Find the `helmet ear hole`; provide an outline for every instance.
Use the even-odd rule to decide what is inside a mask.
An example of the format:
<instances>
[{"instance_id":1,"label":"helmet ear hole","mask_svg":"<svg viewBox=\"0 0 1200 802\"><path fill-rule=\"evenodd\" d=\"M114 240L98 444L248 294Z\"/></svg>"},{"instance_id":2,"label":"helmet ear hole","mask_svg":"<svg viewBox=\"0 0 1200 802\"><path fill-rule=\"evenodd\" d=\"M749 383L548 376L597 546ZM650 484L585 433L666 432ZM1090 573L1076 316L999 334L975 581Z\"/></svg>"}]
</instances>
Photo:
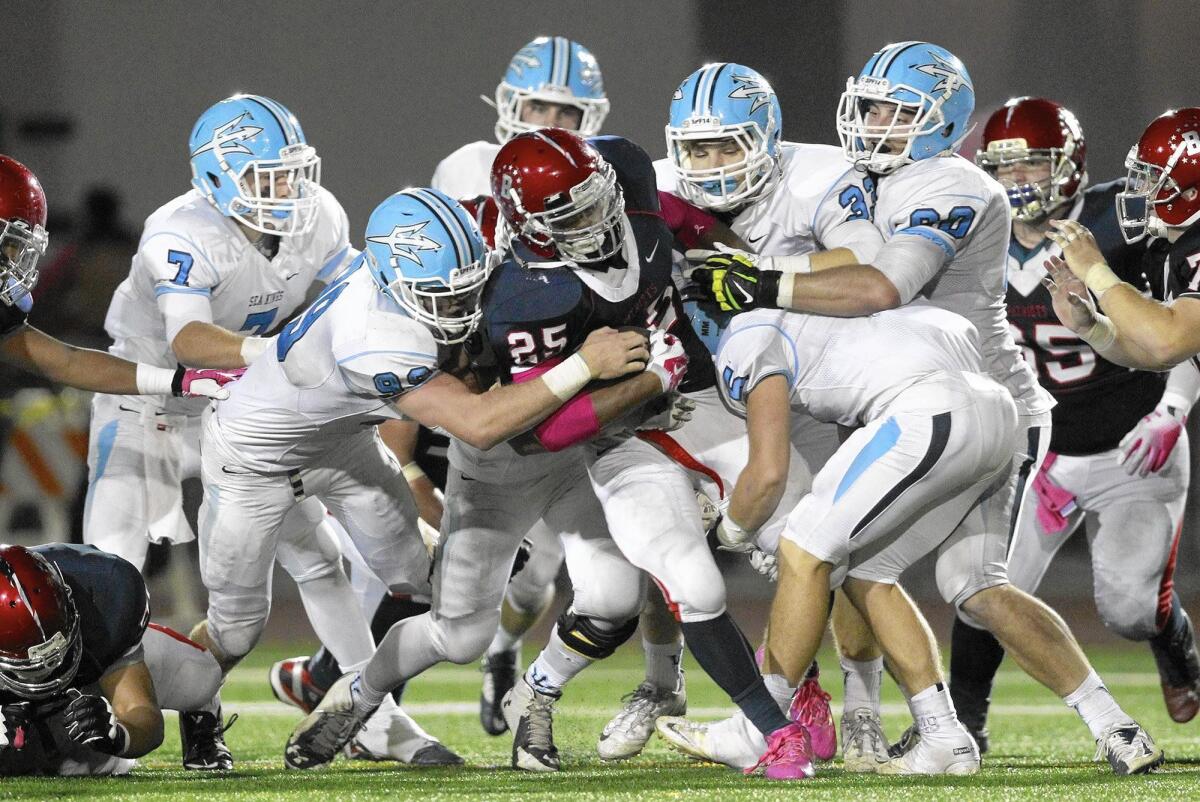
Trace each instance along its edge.
<instances>
[{"instance_id":1,"label":"helmet ear hole","mask_svg":"<svg viewBox=\"0 0 1200 802\"><path fill-rule=\"evenodd\" d=\"M219 176L211 172L207 172L207 176L209 180L215 188L220 188L221 184L221 180Z\"/></svg>"},{"instance_id":2,"label":"helmet ear hole","mask_svg":"<svg viewBox=\"0 0 1200 802\"><path fill-rule=\"evenodd\" d=\"M955 123L951 122L944 126L942 132L943 138L948 139L952 137L955 127Z\"/></svg>"}]
</instances>

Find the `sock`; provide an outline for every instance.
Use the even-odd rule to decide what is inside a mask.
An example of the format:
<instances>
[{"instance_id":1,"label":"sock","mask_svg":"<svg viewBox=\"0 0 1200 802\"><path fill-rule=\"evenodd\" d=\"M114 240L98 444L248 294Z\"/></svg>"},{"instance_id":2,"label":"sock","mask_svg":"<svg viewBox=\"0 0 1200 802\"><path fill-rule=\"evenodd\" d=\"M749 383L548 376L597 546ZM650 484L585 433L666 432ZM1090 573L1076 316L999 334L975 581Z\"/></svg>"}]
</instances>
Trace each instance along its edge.
<instances>
[{"instance_id":1,"label":"sock","mask_svg":"<svg viewBox=\"0 0 1200 802\"><path fill-rule=\"evenodd\" d=\"M522 636L515 636L510 633L502 625L497 627L497 630L493 639L485 652L489 655L494 655L515 650L519 650L522 642Z\"/></svg>"},{"instance_id":2,"label":"sock","mask_svg":"<svg viewBox=\"0 0 1200 802\"><path fill-rule=\"evenodd\" d=\"M1080 686L1076 690L1064 697L1064 702L1078 713L1088 727L1094 739L1098 740L1107 728L1114 724L1131 722L1132 720L1120 707L1094 670L1092 670Z\"/></svg>"},{"instance_id":3,"label":"sock","mask_svg":"<svg viewBox=\"0 0 1200 802\"><path fill-rule=\"evenodd\" d=\"M392 689L432 666L447 659L444 647L444 637L440 635L430 612L398 622L391 628L362 670L362 675L372 688Z\"/></svg>"},{"instance_id":4,"label":"sock","mask_svg":"<svg viewBox=\"0 0 1200 802\"><path fill-rule=\"evenodd\" d=\"M856 661L840 655L839 660L842 669L844 681L844 691L843 712L850 715L856 710L865 708L871 710L876 717L880 716L880 701L883 666L882 657L867 661Z\"/></svg>"},{"instance_id":5,"label":"sock","mask_svg":"<svg viewBox=\"0 0 1200 802\"><path fill-rule=\"evenodd\" d=\"M680 641L669 644L654 644L642 639L645 664L645 679L659 689L681 690L683 683L682 657L683 645Z\"/></svg>"},{"instance_id":6,"label":"sock","mask_svg":"<svg viewBox=\"0 0 1200 802\"><path fill-rule=\"evenodd\" d=\"M697 622L681 622L685 640L693 656L703 669L730 697L764 736L791 724L766 687L755 663L753 650L727 611L714 618Z\"/></svg>"},{"instance_id":7,"label":"sock","mask_svg":"<svg viewBox=\"0 0 1200 802\"><path fill-rule=\"evenodd\" d=\"M1173 593L1171 607L1166 620L1160 632L1148 640L1150 645L1162 682L1171 687L1185 687L1193 684L1200 676L1200 662L1195 649L1193 628L1190 619L1181 606L1177 594Z\"/></svg>"},{"instance_id":8,"label":"sock","mask_svg":"<svg viewBox=\"0 0 1200 802\"><path fill-rule=\"evenodd\" d=\"M525 678L531 687L540 692L556 696L561 695L563 687L575 676L591 664L593 660L569 648L561 639L556 628L553 632L547 645L526 671Z\"/></svg>"},{"instance_id":9,"label":"sock","mask_svg":"<svg viewBox=\"0 0 1200 802\"><path fill-rule=\"evenodd\" d=\"M322 691L327 691L343 673L341 666L328 649L323 646L309 659L308 668L313 684Z\"/></svg>"},{"instance_id":10,"label":"sock","mask_svg":"<svg viewBox=\"0 0 1200 802\"><path fill-rule=\"evenodd\" d=\"M384 595L373 616L370 624L372 637L376 645L380 642L394 623L430 611L430 604L425 602L417 601L406 595L396 596L389 593ZM390 692L395 702L399 705L407 683L402 683Z\"/></svg>"},{"instance_id":11,"label":"sock","mask_svg":"<svg viewBox=\"0 0 1200 802\"><path fill-rule=\"evenodd\" d=\"M789 683L785 676L777 674L768 674L763 677L765 686L782 711L786 715L790 707L796 688Z\"/></svg>"},{"instance_id":12,"label":"sock","mask_svg":"<svg viewBox=\"0 0 1200 802\"><path fill-rule=\"evenodd\" d=\"M970 729L982 729L986 722L994 678L1004 657L1004 649L990 632L970 626L957 617L952 628L950 667L950 691L960 718Z\"/></svg>"},{"instance_id":13,"label":"sock","mask_svg":"<svg viewBox=\"0 0 1200 802\"><path fill-rule=\"evenodd\" d=\"M909 707L918 729L922 736L936 735L950 730L958 728L953 702L944 684L939 682L913 695L909 701Z\"/></svg>"},{"instance_id":14,"label":"sock","mask_svg":"<svg viewBox=\"0 0 1200 802\"><path fill-rule=\"evenodd\" d=\"M361 715L369 713L379 706L387 694L387 690L379 690L375 688L366 680L364 672L360 672L351 683L350 690L355 712Z\"/></svg>"}]
</instances>

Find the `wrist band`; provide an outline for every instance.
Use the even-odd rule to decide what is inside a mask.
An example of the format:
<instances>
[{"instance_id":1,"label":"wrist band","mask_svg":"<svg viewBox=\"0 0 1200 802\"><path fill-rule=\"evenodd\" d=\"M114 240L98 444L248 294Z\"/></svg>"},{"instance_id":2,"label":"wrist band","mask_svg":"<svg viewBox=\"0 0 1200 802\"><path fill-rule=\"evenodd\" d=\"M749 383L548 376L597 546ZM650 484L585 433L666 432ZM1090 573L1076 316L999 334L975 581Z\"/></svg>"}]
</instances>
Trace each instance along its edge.
<instances>
[{"instance_id":1,"label":"wrist band","mask_svg":"<svg viewBox=\"0 0 1200 802\"><path fill-rule=\"evenodd\" d=\"M540 379L545 383L547 389L561 401L565 402L585 387L591 380L591 370L584 358L577 352L563 362L541 375Z\"/></svg>"},{"instance_id":2,"label":"wrist band","mask_svg":"<svg viewBox=\"0 0 1200 802\"><path fill-rule=\"evenodd\" d=\"M776 306L781 309L787 310L792 308L793 300L793 275L790 273L783 273L780 277L776 298Z\"/></svg>"},{"instance_id":3,"label":"wrist band","mask_svg":"<svg viewBox=\"0 0 1200 802\"><path fill-rule=\"evenodd\" d=\"M767 257L760 260L759 265L761 269L773 269L785 274L794 273L812 273L811 260L811 254L801 254L778 257Z\"/></svg>"},{"instance_id":4,"label":"wrist band","mask_svg":"<svg viewBox=\"0 0 1200 802\"><path fill-rule=\"evenodd\" d=\"M175 370L137 363L135 382L138 394L147 395L171 395L173 391L173 382L176 374Z\"/></svg>"},{"instance_id":5,"label":"wrist band","mask_svg":"<svg viewBox=\"0 0 1200 802\"><path fill-rule=\"evenodd\" d=\"M1123 282L1110 268L1105 262L1099 261L1092 264L1085 273L1084 284L1095 294L1098 299L1109 289Z\"/></svg>"},{"instance_id":6,"label":"wrist band","mask_svg":"<svg viewBox=\"0 0 1200 802\"><path fill-rule=\"evenodd\" d=\"M1116 338L1116 330L1107 316L1101 314L1097 316L1097 321L1087 332L1081 335L1081 339L1088 343L1101 357L1114 343Z\"/></svg>"},{"instance_id":7,"label":"wrist band","mask_svg":"<svg viewBox=\"0 0 1200 802\"><path fill-rule=\"evenodd\" d=\"M240 355L245 366L248 366L264 352L267 350L273 339L263 337L249 336L243 338L240 350Z\"/></svg>"},{"instance_id":8,"label":"wrist band","mask_svg":"<svg viewBox=\"0 0 1200 802\"><path fill-rule=\"evenodd\" d=\"M418 463L414 461L406 464L402 466L403 475L406 481L410 484L422 478L427 478L427 475Z\"/></svg>"}]
</instances>

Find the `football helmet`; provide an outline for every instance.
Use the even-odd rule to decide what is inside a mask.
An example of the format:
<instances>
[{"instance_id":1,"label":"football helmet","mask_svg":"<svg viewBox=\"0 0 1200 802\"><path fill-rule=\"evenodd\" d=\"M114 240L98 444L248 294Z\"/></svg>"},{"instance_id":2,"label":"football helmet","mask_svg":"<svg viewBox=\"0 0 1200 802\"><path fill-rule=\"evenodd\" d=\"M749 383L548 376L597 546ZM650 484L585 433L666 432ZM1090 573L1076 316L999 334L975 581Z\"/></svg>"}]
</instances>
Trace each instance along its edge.
<instances>
[{"instance_id":1,"label":"football helmet","mask_svg":"<svg viewBox=\"0 0 1200 802\"><path fill-rule=\"evenodd\" d=\"M0 302L11 306L29 302L28 296L38 279L37 261L45 252L49 240L46 229L47 205L43 190L36 176L26 167L14 159L0 154Z\"/></svg>"},{"instance_id":2,"label":"football helmet","mask_svg":"<svg viewBox=\"0 0 1200 802\"><path fill-rule=\"evenodd\" d=\"M468 337L481 317L480 303L483 287L494 264L494 256L487 248L475 223L459 203L433 189L409 188L390 196L372 212L367 225L363 258L377 286L410 316L427 327L437 342L444 344L459 343Z\"/></svg>"},{"instance_id":3,"label":"football helmet","mask_svg":"<svg viewBox=\"0 0 1200 802\"><path fill-rule=\"evenodd\" d=\"M1053 210L1074 199L1087 186L1086 143L1083 132L1074 114L1057 103L1043 98L1021 97L1011 99L989 117L984 127L981 148L975 156L976 163L995 177L1000 166L1019 164L1047 164L1050 169L1049 177L1042 181L1021 183L1003 180L1014 218L1031 223L1037 223L1047 218Z\"/></svg>"},{"instance_id":4,"label":"football helmet","mask_svg":"<svg viewBox=\"0 0 1200 802\"><path fill-rule=\"evenodd\" d=\"M538 255L548 257L556 255L585 267L605 260L620 252L625 240L624 198L613 169L592 146L573 133L560 129L542 129L516 136L502 147L494 160L491 172L492 194L511 231Z\"/></svg>"},{"instance_id":5,"label":"football helmet","mask_svg":"<svg viewBox=\"0 0 1200 802\"><path fill-rule=\"evenodd\" d=\"M70 685L77 673L82 655L82 646L77 612L70 590L58 568L41 555L17 545L1 545L0 550L0 689L26 699L43 699L60 693Z\"/></svg>"},{"instance_id":6,"label":"football helmet","mask_svg":"<svg viewBox=\"0 0 1200 802\"><path fill-rule=\"evenodd\" d=\"M955 152L970 131L969 121L975 105L973 85L965 67L957 57L943 48L929 43L911 41L887 45L870 58L858 77L849 78L837 111L837 130L847 159L875 173L886 174L908 163ZM871 120L872 110L881 105L896 108L890 120Z\"/></svg>"},{"instance_id":7,"label":"football helmet","mask_svg":"<svg viewBox=\"0 0 1200 802\"><path fill-rule=\"evenodd\" d=\"M678 180L678 188L686 199L699 206L717 211L727 211L766 196L777 185L781 172L779 161L779 144L781 136L781 110L777 97L766 79L754 70L738 64L714 62L690 74L674 92L670 108L670 123L665 127L668 152ZM742 150L744 158L736 163L714 168L695 167L692 162L688 143L732 139Z\"/></svg>"},{"instance_id":8,"label":"football helmet","mask_svg":"<svg viewBox=\"0 0 1200 802\"><path fill-rule=\"evenodd\" d=\"M1116 197L1118 218L1125 240L1130 243L1139 241L1148 234L1155 237L1168 237L1172 232L1185 229L1200 219L1200 108L1189 107L1168 111L1150 123L1126 157L1127 188Z\"/></svg>"},{"instance_id":9,"label":"football helmet","mask_svg":"<svg viewBox=\"0 0 1200 802\"><path fill-rule=\"evenodd\" d=\"M189 147L193 185L224 214L257 231L284 236L304 234L311 228L316 218L321 161L313 147L309 146L297 118L278 102L261 96L239 94L218 102L202 114L191 132Z\"/></svg>"},{"instance_id":10,"label":"football helmet","mask_svg":"<svg viewBox=\"0 0 1200 802\"><path fill-rule=\"evenodd\" d=\"M577 107L583 112L579 132L583 136L597 135L609 110L609 102L605 93L601 71L593 54L579 43L559 36L551 37L542 36L528 43L515 54L495 92L494 104L498 115L495 131L497 141L502 144L521 132L535 130L538 126L520 121L522 106L526 100L538 100Z\"/></svg>"}]
</instances>

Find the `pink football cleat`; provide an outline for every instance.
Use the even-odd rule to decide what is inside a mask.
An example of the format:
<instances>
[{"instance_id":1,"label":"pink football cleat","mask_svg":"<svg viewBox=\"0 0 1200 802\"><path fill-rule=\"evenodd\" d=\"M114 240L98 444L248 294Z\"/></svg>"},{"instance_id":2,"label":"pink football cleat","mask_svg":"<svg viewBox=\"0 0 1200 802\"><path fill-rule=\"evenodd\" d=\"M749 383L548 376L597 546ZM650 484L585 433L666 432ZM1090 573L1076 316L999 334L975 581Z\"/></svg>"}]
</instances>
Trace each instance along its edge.
<instances>
[{"instance_id":1,"label":"pink football cleat","mask_svg":"<svg viewBox=\"0 0 1200 802\"><path fill-rule=\"evenodd\" d=\"M798 688L788 712L789 718L806 729L811 739L812 753L818 760L827 761L833 758L837 751L837 733L830 705L830 694L824 691L819 684L819 670L814 670L812 674L806 678Z\"/></svg>"},{"instance_id":2,"label":"pink football cleat","mask_svg":"<svg viewBox=\"0 0 1200 802\"><path fill-rule=\"evenodd\" d=\"M799 724L793 723L774 732L767 736L767 749L755 765L744 770L744 774L752 774L760 767L764 768L764 775L767 779L778 780L795 780L812 778L815 773L812 761L812 751L808 731Z\"/></svg>"}]
</instances>

